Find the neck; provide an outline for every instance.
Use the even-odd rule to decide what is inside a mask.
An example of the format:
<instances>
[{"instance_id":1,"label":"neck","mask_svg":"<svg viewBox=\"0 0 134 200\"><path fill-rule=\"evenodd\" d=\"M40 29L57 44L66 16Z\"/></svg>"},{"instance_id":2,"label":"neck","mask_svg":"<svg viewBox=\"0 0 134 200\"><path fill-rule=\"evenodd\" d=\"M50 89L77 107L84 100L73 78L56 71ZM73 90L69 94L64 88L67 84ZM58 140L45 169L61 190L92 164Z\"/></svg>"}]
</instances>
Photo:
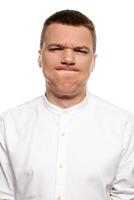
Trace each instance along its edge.
<instances>
[{"instance_id":1,"label":"neck","mask_svg":"<svg viewBox=\"0 0 134 200\"><path fill-rule=\"evenodd\" d=\"M74 95L63 95L65 94L61 95L63 94L60 95L54 94L48 91L46 91L46 96L49 101L54 104L62 108L68 108L80 103L85 97L86 95L86 91L83 91L82 93Z\"/></svg>"}]
</instances>

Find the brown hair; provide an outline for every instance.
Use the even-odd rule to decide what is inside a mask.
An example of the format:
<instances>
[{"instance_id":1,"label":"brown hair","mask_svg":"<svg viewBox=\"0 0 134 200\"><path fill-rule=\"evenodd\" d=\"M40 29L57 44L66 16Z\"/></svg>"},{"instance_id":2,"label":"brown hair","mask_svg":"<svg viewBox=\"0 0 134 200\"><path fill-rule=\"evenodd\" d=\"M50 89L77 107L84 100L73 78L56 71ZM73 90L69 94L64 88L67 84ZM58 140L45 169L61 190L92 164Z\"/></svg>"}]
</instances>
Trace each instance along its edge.
<instances>
[{"instance_id":1,"label":"brown hair","mask_svg":"<svg viewBox=\"0 0 134 200\"><path fill-rule=\"evenodd\" d=\"M92 36L93 42L93 50L95 53L96 49L96 36L95 27L92 21L86 16L80 12L75 10L62 10L55 13L46 19L46 20L43 25L43 28L41 34L40 45L40 49L42 49L44 40L44 36L47 28L50 24L57 23L68 25L79 26L84 26L88 28Z\"/></svg>"}]
</instances>

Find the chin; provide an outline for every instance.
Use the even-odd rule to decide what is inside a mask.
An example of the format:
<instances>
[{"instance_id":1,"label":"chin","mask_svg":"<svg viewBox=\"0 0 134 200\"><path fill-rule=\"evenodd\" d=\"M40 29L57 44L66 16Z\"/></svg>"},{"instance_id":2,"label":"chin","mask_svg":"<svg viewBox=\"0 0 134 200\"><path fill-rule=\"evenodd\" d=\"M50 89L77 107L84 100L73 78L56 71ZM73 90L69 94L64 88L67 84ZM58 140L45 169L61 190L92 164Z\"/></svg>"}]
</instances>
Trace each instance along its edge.
<instances>
[{"instance_id":1,"label":"chin","mask_svg":"<svg viewBox=\"0 0 134 200\"><path fill-rule=\"evenodd\" d=\"M79 89L77 88L72 88L68 87L70 88L65 87L63 88L62 88L55 90L58 95L61 96L74 96L78 94L79 92L78 93Z\"/></svg>"}]
</instances>

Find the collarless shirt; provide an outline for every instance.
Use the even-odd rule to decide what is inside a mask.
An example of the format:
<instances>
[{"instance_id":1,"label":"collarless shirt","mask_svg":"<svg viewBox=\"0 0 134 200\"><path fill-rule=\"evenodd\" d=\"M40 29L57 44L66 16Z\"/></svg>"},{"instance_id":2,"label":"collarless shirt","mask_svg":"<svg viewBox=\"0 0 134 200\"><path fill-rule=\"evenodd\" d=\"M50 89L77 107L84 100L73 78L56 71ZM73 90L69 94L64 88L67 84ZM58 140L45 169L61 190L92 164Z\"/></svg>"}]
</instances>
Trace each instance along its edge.
<instances>
[{"instance_id":1,"label":"collarless shirt","mask_svg":"<svg viewBox=\"0 0 134 200\"><path fill-rule=\"evenodd\" d=\"M3 113L0 120L0 200L90 200L134 200L134 118L131 114L92 94L87 93L85 99L79 104L66 109L59 108L48 101L45 96L41 96L29 102Z\"/></svg>"}]
</instances>

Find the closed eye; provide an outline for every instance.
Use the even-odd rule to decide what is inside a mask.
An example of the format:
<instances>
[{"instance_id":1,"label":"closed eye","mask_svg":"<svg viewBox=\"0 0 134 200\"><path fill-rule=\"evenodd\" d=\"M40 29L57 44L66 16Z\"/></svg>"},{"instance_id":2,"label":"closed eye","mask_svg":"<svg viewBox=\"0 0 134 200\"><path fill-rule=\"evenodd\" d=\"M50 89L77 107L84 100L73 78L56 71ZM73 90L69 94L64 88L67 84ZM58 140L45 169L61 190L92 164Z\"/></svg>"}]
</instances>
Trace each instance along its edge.
<instances>
[{"instance_id":1,"label":"closed eye","mask_svg":"<svg viewBox=\"0 0 134 200\"><path fill-rule=\"evenodd\" d=\"M83 54L88 54L89 51L87 49L77 48L72 49L76 52Z\"/></svg>"},{"instance_id":2,"label":"closed eye","mask_svg":"<svg viewBox=\"0 0 134 200\"><path fill-rule=\"evenodd\" d=\"M63 48L61 47L53 47L48 49L50 50L48 51L53 51L51 52L63 50Z\"/></svg>"},{"instance_id":3,"label":"closed eye","mask_svg":"<svg viewBox=\"0 0 134 200\"><path fill-rule=\"evenodd\" d=\"M52 44L48 46L48 50L52 52L55 52L63 50L65 48L61 45L56 44Z\"/></svg>"}]
</instances>

